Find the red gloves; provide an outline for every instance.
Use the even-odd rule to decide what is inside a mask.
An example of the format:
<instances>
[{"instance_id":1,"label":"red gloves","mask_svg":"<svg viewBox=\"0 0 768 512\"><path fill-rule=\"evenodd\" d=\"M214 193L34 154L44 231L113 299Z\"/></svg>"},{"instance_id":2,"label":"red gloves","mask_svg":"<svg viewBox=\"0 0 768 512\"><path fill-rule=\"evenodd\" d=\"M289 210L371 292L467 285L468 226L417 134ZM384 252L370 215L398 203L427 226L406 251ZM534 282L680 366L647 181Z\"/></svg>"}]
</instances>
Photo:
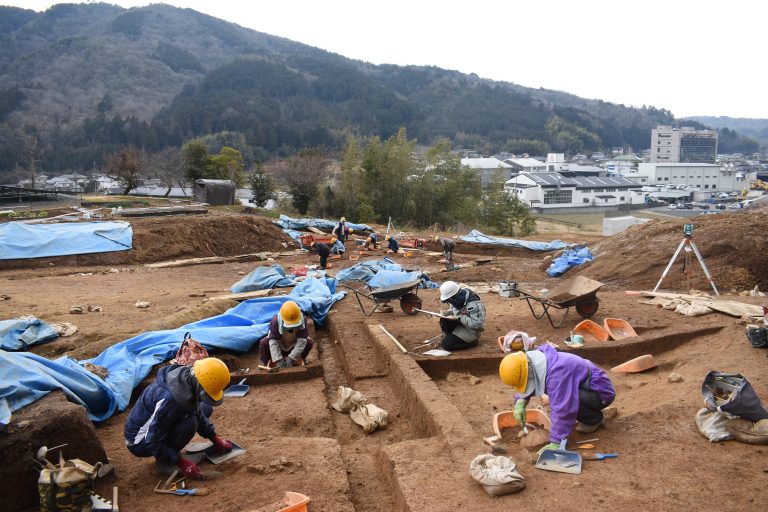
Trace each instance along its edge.
<instances>
[{"instance_id":1,"label":"red gloves","mask_svg":"<svg viewBox=\"0 0 768 512\"><path fill-rule=\"evenodd\" d=\"M211 440L213 444L216 448L218 452L223 453L231 451L233 447L231 442L215 434Z\"/></svg>"},{"instance_id":2,"label":"red gloves","mask_svg":"<svg viewBox=\"0 0 768 512\"><path fill-rule=\"evenodd\" d=\"M190 460L186 458L182 457L177 464L181 474L187 478L196 479L202 479L203 476L198 467L195 463Z\"/></svg>"}]
</instances>

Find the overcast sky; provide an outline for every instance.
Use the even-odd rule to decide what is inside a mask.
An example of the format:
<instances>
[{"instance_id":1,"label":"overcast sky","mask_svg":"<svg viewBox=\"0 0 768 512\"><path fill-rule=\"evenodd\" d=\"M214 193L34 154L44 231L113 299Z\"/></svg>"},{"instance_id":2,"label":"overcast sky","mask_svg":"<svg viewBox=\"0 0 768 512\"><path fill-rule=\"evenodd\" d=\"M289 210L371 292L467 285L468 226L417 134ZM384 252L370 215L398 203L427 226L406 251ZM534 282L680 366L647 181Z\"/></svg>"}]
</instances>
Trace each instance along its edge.
<instances>
[{"instance_id":1,"label":"overcast sky","mask_svg":"<svg viewBox=\"0 0 768 512\"><path fill-rule=\"evenodd\" d=\"M671 110L678 117L697 115L768 118L766 54L768 3L760 0L618 0L503 0L445 1L393 0L374 2L359 0L170 0L163 3L189 8L254 29L372 63L431 65L531 87L542 87L634 106L650 105ZM44 10L57 2L37 0L0 0L1 4ZM111 3L127 7L147 5L147 1L116 0Z\"/></svg>"}]
</instances>

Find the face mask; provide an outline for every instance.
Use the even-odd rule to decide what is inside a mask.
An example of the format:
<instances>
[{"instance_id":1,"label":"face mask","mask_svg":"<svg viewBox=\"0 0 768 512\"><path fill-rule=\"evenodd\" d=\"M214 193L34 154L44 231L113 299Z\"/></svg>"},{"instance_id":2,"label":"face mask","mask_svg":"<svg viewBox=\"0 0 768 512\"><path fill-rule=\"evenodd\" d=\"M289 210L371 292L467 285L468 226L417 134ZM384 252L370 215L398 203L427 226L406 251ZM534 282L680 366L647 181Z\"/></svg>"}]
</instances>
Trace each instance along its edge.
<instances>
[{"instance_id":1,"label":"face mask","mask_svg":"<svg viewBox=\"0 0 768 512\"><path fill-rule=\"evenodd\" d=\"M201 388L198 395L200 402L206 404L210 406L215 407L222 404L223 400L215 401L205 390Z\"/></svg>"}]
</instances>

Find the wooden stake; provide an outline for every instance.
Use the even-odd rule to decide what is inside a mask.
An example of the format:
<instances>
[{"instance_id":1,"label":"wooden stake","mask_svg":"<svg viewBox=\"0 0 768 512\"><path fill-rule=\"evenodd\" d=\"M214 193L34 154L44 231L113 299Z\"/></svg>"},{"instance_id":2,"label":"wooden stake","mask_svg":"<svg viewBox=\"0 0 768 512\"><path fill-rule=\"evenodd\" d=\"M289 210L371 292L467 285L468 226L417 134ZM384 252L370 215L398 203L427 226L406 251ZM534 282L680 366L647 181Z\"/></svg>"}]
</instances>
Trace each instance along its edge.
<instances>
[{"instance_id":1,"label":"wooden stake","mask_svg":"<svg viewBox=\"0 0 768 512\"><path fill-rule=\"evenodd\" d=\"M379 324L380 329L391 339L404 354L408 352L406 348L390 333L388 332L382 324Z\"/></svg>"}]
</instances>

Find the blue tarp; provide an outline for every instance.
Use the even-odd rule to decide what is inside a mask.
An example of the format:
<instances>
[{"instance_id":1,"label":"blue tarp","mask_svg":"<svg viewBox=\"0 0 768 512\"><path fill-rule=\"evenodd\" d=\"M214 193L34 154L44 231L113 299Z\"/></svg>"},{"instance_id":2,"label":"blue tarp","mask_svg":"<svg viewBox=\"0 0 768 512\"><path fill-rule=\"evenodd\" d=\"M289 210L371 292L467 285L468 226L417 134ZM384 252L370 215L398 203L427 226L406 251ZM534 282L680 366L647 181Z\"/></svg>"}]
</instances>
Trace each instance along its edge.
<instances>
[{"instance_id":1,"label":"blue tarp","mask_svg":"<svg viewBox=\"0 0 768 512\"><path fill-rule=\"evenodd\" d=\"M173 357L180 344L185 332L189 332L208 349L224 349L237 352L247 352L268 332L268 322L286 300L295 300L303 311L310 316L318 326L322 326L333 303L344 297L344 292L336 293L336 280L311 278L303 281L287 296L258 298L246 301L220 315L188 324L176 329L144 333L108 348L97 357L87 361L108 368L106 382L80 367L76 361L65 357L52 362L30 354L17 354L0 351L0 412L8 408L15 411L56 389L62 389L77 402L85 406L92 420L100 421L109 418L117 409L124 410L128 405L133 388L148 375L153 366ZM7 422L9 418L0 416L0 422ZM32 363L18 358L27 357Z\"/></svg>"},{"instance_id":2,"label":"blue tarp","mask_svg":"<svg viewBox=\"0 0 768 512\"><path fill-rule=\"evenodd\" d=\"M282 287L290 287L293 283L293 279L287 276L282 266L276 264L269 266L262 266L258 267L231 287L232 293L240 293Z\"/></svg>"},{"instance_id":3,"label":"blue tarp","mask_svg":"<svg viewBox=\"0 0 768 512\"><path fill-rule=\"evenodd\" d=\"M128 222L96 222L45 224L27 224L19 222L0 223L0 260L35 258L128 250L132 248L132 228Z\"/></svg>"},{"instance_id":4,"label":"blue tarp","mask_svg":"<svg viewBox=\"0 0 768 512\"><path fill-rule=\"evenodd\" d=\"M559 250L567 247L569 245L559 240L555 240L549 243L545 242L528 241L501 237L495 237L483 234L482 232L473 229L468 235L460 237L462 241L485 244L496 245L500 245L510 247L525 248L530 250L543 251Z\"/></svg>"},{"instance_id":5,"label":"blue tarp","mask_svg":"<svg viewBox=\"0 0 768 512\"><path fill-rule=\"evenodd\" d=\"M386 257L379 261L373 260L365 261L343 270L336 275L339 282L350 281L361 281L366 283L372 288L384 287L411 281L416 274L412 272L407 271ZM419 274L423 281L419 286L421 288L436 288L440 285L431 281L429 277L425 272Z\"/></svg>"},{"instance_id":6,"label":"blue tarp","mask_svg":"<svg viewBox=\"0 0 768 512\"><path fill-rule=\"evenodd\" d=\"M557 277L563 274L571 268L575 266L579 266L589 261L593 261L594 257L587 247L578 247L577 248L564 251L562 255L554 259L552 263L546 271L547 274L551 277Z\"/></svg>"},{"instance_id":7,"label":"blue tarp","mask_svg":"<svg viewBox=\"0 0 768 512\"><path fill-rule=\"evenodd\" d=\"M280 220L275 222L279 226L284 229L301 230L305 230L309 227L314 227L318 229L332 230L338 223L330 220L315 218L294 219L282 214L280 216ZM345 222L346 226L356 231L374 231L371 227L366 224L358 224L349 222Z\"/></svg>"},{"instance_id":8,"label":"blue tarp","mask_svg":"<svg viewBox=\"0 0 768 512\"><path fill-rule=\"evenodd\" d=\"M27 317L0 321L0 349L12 351L23 350L32 345L50 341L58 337L57 331L52 327L43 321L33 317Z\"/></svg>"}]
</instances>

